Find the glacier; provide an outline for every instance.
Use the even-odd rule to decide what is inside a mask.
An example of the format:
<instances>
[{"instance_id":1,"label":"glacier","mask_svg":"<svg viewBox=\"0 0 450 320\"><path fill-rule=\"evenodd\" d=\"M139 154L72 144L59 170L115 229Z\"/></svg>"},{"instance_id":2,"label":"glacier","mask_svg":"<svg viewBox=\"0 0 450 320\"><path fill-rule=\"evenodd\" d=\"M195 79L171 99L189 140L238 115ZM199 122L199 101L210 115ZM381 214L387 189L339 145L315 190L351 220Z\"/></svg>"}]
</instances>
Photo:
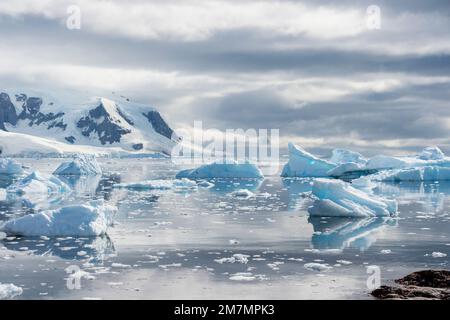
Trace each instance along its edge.
<instances>
[{"instance_id":1,"label":"glacier","mask_svg":"<svg viewBox=\"0 0 450 320\"><path fill-rule=\"evenodd\" d=\"M16 161L12 159L4 158L0 158L0 174L9 175L19 175L23 173L24 171L22 165Z\"/></svg>"},{"instance_id":2,"label":"glacier","mask_svg":"<svg viewBox=\"0 0 450 320\"><path fill-rule=\"evenodd\" d=\"M327 179L316 179L313 184L312 191L312 195L314 199L314 203L308 210L310 216L348 217L356 217L360 218L392 216L396 215L397 209L397 202L394 200L389 200L373 195L352 187L350 183L339 180Z\"/></svg>"},{"instance_id":3,"label":"glacier","mask_svg":"<svg viewBox=\"0 0 450 320\"><path fill-rule=\"evenodd\" d=\"M10 220L0 226L0 230L8 235L31 236L44 236L53 237L64 236L93 237L103 235L113 223L113 217L117 210L115 206L105 205L102 200L94 201L87 205L76 205L63 207L59 209L44 211L37 213Z\"/></svg>"},{"instance_id":4,"label":"glacier","mask_svg":"<svg viewBox=\"0 0 450 320\"><path fill-rule=\"evenodd\" d=\"M230 161L225 163L218 161L213 163L200 166L200 168L183 170L177 173L176 178L179 179L183 178L192 179L224 178L263 178L264 176L260 169L254 164L248 162L244 163L239 163L235 161Z\"/></svg>"},{"instance_id":5,"label":"glacier","mask_svg":"<svg viewBox=\"0 0 450 320\"><path fill-rule=\"evenodd\" d=\"M288 144L289 156L289 162L285 165L281 174L282 177L327 177L329 171L336 167L336 164L326 160L323 160L307 152L302 148L291 143Z\"/></svg>"},{"instance_id":6,"label":"glacier","mask_svg":"<svg viewBox=\"0 0 450 320\"><path fill-rule=\"evenodd\" d=\"M100 166L96 160L95 156L91 155L80 154L75 157L72 161L62 163L52 174L59 175L79 176L90 175L102 175L102 171Z\"/></svg>"}]
</instances>

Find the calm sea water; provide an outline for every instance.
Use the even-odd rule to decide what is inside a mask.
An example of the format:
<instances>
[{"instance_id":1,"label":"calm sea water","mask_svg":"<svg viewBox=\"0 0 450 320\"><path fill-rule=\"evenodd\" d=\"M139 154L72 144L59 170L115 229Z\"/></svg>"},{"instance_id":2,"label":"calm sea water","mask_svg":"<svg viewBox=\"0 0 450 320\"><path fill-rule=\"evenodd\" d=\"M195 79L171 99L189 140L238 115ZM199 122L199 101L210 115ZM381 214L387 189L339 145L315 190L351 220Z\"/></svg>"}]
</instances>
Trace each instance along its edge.
<instances>
[{"instance_id":1,"label":"calm sea water","mask_svg":"<svg viewBox=\"0 0 450 320\"><path fill-rule=\"evenodd\" d=\"M75 190L69 196L58 196L33 202L0 202L0 222L39 210L57 208L63 205L86 203L93 199L103 199L119 208L116 225L110 229L108 237L43 239L39 238L10 238L0 241L0 283L12 283L23 288L24 292L18 299L211 299L221 298L242 299L369 299L368 271L379 270L382 284L413 271L431 268L448 268L449 258L433 256L433 252L450 254L450 182L428 183L380 184L376 191L380 195L398 199L400 215L395 219L308 218L306 210L310 202L300 194L311 189L311 181L307 179L284 179L273 175L261 181L251 180L216 180L213 188L187 192L166 191L134 191L110 188L114 184L120 182L135 182L147 179L173 179L179 168L168 160L154 159L106 159L101 161L105 174L101 177L73 179L67 181ZM51 173L62 160L56 159L19 159L24 164L45 173ZM231 191L242 188L250 189L256 196L246 199L232 197ZM80 270L79 289L74 289L73 284L78 284L67 270ZM0 187L6 187L11 181L4 177L0 181ZM308 268L312 262L320 265L322 270Z\"/></svg>"}]
</instances>

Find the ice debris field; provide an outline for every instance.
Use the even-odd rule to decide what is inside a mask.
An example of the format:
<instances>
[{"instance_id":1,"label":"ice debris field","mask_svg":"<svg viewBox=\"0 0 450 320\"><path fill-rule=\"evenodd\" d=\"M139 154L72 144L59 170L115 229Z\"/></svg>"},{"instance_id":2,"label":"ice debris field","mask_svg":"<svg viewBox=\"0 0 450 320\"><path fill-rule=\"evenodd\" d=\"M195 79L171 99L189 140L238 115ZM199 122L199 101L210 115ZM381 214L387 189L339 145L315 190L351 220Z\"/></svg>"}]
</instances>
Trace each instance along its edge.
<instances>
[{"instance_id":1,"label":"ice debris field","mask_svg":"<svg viewBox=\"0 0 450 320\"><path fill-rule=\"evenodd\" d=\"M265 177L259 167L251 162L208 163L195 168L175 168L164 164L167 174L161 176L157 167L150 167L150 172L129 175L125 180L121 179L121 169L111 171L111 164L120 162L82 154L62 159L53 167L23 165L24 159L0 158L0 172L2 184L0 188L0 205L11 208L18 204L20 214L8 213L0 221L0 240L9 250L28 251L30 245L19 241L38 241L40 245L31 249L34 254L48 254L77 260L104 261L105 252L114 251L109 239L111 233L118 239L133 239L142 235L153 241L171 241L173 234L160 239L157 234L165 230L177 233L177 243L195 243L196 239L231 230L228 238L222 239L230 248L241 246L240 234L254 233L253 238L262 235L250 224L254 221L276 227L281 219L290 228L296 223L285 221L279 216L262 214L283 210L305 212L312 227L311 248L305 248L304 252L310 254L325 252L342 253L344 249L353 246L366 251L373 243L373 235L397 224L402 215L399 211L400 203L396 188L379 183L428 182L432 183L450 181L450 159L438 147L427 147L417 155L399 157L380 155L369 158L351 150L335 149L329 159L322 159L293 144L288 144L289 158L281 171L282 185L273 182L274 177ZM341 266L351 266L353 262L340 258L333 263L319 259L306 260L305 255L286 257L269 257L272 250L266 249L263 253L237 252L227 249L218 253L211 249L206 254L213 256L213 265L206 268L211 272L218 268L227 279L237 283L252 283L267 280L267 274L256 272L253 263L260 263L276 274L288 264L301 262L301 267L309 272L328 273ZM144 257L164 271L179 268L197 252L176 252L168 263L158 264L166 255L165 251L146 252ZM12 299L23 295L23 288L0 278L0 299ZM184 221L195 215L207 217L214 213L214 218L205 218L209 222L179 227L180 220L170 218L175 213ZM150 225L133 226L133 221L145 214L150 206L155 215ZM243 219L242 213L261 213L261 217L250 216L249 225L242 229L232 221ZM446 259L447 254L441 247L423 255L438 260ZM110 266L115 270L128 270L140 262L131 263L115 262ZM437 217L428 212L419 212L418 219L429 219ZM182 236L190 230L198 230L196 237ZM282 231L279 237L288 238L296 233ZM75 241L75 245L60 246L61 241ZM119 213L125 211L128 220L121 220ZM383 255L393 254L390 249L379 251ZM229 214L229 220L224 222L216 217L224 217ZM280 197L287 189L289 198L285 199ZM100 198L92 197L100 191L105 195ZM1 259L11 259L10 254L0 256ZM76 246L85 242L89 243L81 249ZM235 269L238 265L248 266L244 269ZM263 184L269 192L259 190ZM85 278L93 277L86 270ZM40 163L38 159L26 163ZM134 160L135 164L139 167L140 160Z\"/></svg>"}]
</instances>

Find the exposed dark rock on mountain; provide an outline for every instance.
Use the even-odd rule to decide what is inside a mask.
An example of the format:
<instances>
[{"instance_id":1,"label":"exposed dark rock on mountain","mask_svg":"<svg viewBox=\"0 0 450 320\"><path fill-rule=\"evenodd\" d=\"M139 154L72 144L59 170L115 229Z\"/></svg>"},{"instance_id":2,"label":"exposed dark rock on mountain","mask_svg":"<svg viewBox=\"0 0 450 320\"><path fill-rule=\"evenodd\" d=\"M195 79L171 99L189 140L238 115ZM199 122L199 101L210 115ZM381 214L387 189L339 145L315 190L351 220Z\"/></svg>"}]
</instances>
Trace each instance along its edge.
<instances>
[{"instance_id":1,"label":"exposed dark rock on mountain","mask_svg":"<svg viewBox=\"0 0 450 320\"><path fill-rule=\"evenodd\" d=\"M6 93L0 93L0 129L2 130L6 130L4 123L8 123L12 125L16 125L17 123L17 116L15 108L10 99L9 95Z\"/></svg>"},{"instance_id":2,"label":"exposed dark rock on mountain","mask_svg":"<svg viewBox=\"0 0 450 320\"><path fill-rule=\"evenodd\" d=\"M121 121L120 119L114 120L111 116L106 110L103 104L101 104L94 109L89 111L89 115L80 119L77 123L78 128L82 129L82 134L87 137L91 136L92 133L97 135L100 142L104 145L107 143L111 144L116 142L120 142L123 135L130 133L131 131L120 126Z\"/></svg>"},{"instance_id":3,"label":"exposed dark rock on mountain","mask_svg":"<svg viewBox=\"0 0 450 320\"><path fill-rule=\"evenodd\" d=\"M173 131L167 124L163 119L159 113L160 112L154 111L150 111L142 114L148 119L148 120L151 124L156 132L170 139L172 138Z\"/></svg>"}]
</instances>

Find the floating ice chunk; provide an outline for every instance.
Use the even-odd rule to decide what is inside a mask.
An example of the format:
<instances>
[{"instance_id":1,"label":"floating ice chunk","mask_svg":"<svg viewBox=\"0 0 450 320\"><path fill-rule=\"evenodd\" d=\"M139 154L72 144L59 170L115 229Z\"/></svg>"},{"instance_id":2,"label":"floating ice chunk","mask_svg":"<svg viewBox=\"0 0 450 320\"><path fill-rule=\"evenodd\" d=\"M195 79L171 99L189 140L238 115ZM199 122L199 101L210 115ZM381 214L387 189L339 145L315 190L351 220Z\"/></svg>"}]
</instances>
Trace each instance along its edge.
<instances>
[{"instance_id":1,"label":"floating ice chunk","mask_svg":"<svg viewBox=\"0 0 450 320\"><path fill-rule=\"evenodd\" d=\"M7 194L6 190L2 188L0 188L0 201L4 201L6 200Z\"/></svg>"},{"instance_id":2,"label":"floating ice chunk","mask_svg":"<svg viewBox=\"0 0 450 320\"><path fill-rule=\"evenodd\" d=\"M27 215L19 218L8 221L0 227L0 230L9 235L34 236L48 236L52 237L61 236L68 236L91 237L106 234L108 227L112 225L114 215L117 210L115 206L106 205L101 201L94 201L88 205L79 205L69 206L54 210L44 211L34 214Z\"/></svg>"},{"instance_id":3,"label":"floating ice chunk","mask_svg":"<svg viewBox=\"0 0 450 320\"><path fill-rule=\"evenodd\" d=\"M253 193L247 189L238 189L240 190L233 191L231 194L231 196L235 197L248 199L249 198L254 196L254 193Z\"/></svg>"},{"instance_id":4,"label":"floating ice chunk","mask_svg":"<svg viewBox=\"0 0 450 320\"><path fill-rule=\"evenodd\" d=\"M202 188L206 188L207 189L211 188L215 186L215 184L210 182L206 180L201 180L203 181L199 181L197 185Z\"/></svg>"},{"instance_id":5,"label":"floating ice chunk","mask_svg":"<svg viewBox=\"0 0 450 320\"><path fill-rule=\"evenodd\" d=\"M281 176L284 177L328 177L328 172L337 166L337 165L326 160L321 159L307 152L298 146L291 143L290 142L288 146L289 152L289 161L284 167Z\"/></svg>"},{"instance_id":6,"label":"floating ice chunk","mask_svg":"<svg viewBox=\"0 0 450 320\"><path fill-rule=\"evenodd\" d=\"M74 176L89 175L101 175L102 171L99 164L94 156L90 155L81 154L76 156L72 161L64 162L55 170L54 175L70 175Z\"/></svg>"},{"instance_id":7,"label":"floating ice chunk","mask_svg":"<svg viewBox=\"0 0 450 320\"><path fill-rule=\"evenodd\" d=\"M113 185L116 188L123 188L135 190L168 190L173 189L177 190L194 189L198 188L196 182L185 178L181 179L169 180L158 179L138 182L132 183L121 183Z\"/></svg>"},{"instance_id":8,"label":"floating ice chunk","mask_svg":"<svg viewBox=\"0 0 450 320\"><path fill-rule=\"evenodd\" d=\"M393 170L382 172L368 177L375 181L395 182L406 181L450 181L450 167L428 166L424 166L426 167L409 168Z\"/></svg>"},{"instance_id":9,"label":"floating ice chunk","mask_svg":"<svg viewBox=\"0 0 450 320\"><path fill-rule=\"evenodd\" d=\"M424 160L441 160L445 158L445 154L436 146L429 146L431 147L427 147L419 154L418 158Z\"/></svg>"},{"instance_id":10,"label":"floating ice chunk","mask_svg":"<svg viewBox=\"0 0 450 320\"><path fill-rule=\"evenodd\" d=\"M238 273L232 274L229 279L233 281L252 281L256 280L256 277L251 274L253 273L244 272L240 272Z\"/></svg>"},{"instance_id":11,"label":"floating ice chunk","mask_svg":"<svg viewBox=\"0 0 450 320\"><path fill-rule=\"evenodd\" d=\"M334 149L332 152L332 156L330 160L333 164L334 163L338 164L353 163L364 165L367 161L360 153L349 150L343 149Z\"/></svg>"},{"instance_id":12,"label":"floating ice chunk","mask_svg":"<svg viewBox=\"0 0 450 320\"><path fill-rule=\"evenodd\" d=\"M220 264L227 263L238 263L247 264L248 262L249 255L241 254L233 254L233 256L228 258L224 258L216 259L214 261Z\"/></svg>"},{"instance_id":13,"label":"floating ice chunk","mask_svg":"<svg viewBox=\"0 0 450 320\"><path fill-rule=\"evenodd\" d=\"M316 179L313 184L312 195L316 197L312 207L308 209L311 216L332 216L355 217L391 216L396 214L397 210L397 202L394 200L389 200L366 193L353 187L348 183L340 180L322 179Z\"/></svg>"},{"instance_id":14,"label":"floating ice chunk","mask_svg":"<svg viewBox=\"0 0 450 320\"><path fill-rule=\"evenodd\" d=\"M176 190L188 190L197 189L197 184L195 181L187 179L188 178L183 178L181 179L175 179L173 182L173 188Z\"/></svg>"},{"instance_id":15,"label":"floating ice chunk","mask_svg":"<svg viewBox=\"0 0 450 320\"><path fill-rule=\"evenodd\" d=\"M234 161L228 163L216 162L209 164L207 164L195 169L181 170L176 176L176 178L200 179L215 178L264 178L263 174L259 168L255 164L249 163L239 163Z\"/></svg>"},{"instance_id":16,"label":"floating ice chunk","mask_svg":"<svg viewBox=\"0 0 450 320\"><path fill-rule=\"evenodd\" d=\"M21 164L11 159L5 158L0 158L0 174L9 175L15 175L22 174L23 172L23 168Z\"/></svg>"},{"instance_id":17,"label":"floating ice chunk","mask_svg":"<svg viewBox=\"0 0 450 320\"><path fill-rule=\"evenodd\" d=\"M332 269L332 267L327 264L317 263L306 263L305 265L304 263L304 268L305 268L312 271L317 271L321 272L322 271L326 271Z\"/></svg>"},{"instance_id":18,"label":"floating ice chunk","mask_svg":"<svg viewBox=\"0 0 450 320\"><path fill-rule=\"evenodd\" d=\"M431 254L433 258L442 258L447 256L447 254L440 252L434 252Z\"/></svg>"},{"instance_id":19,"label":"floating ice chunk","mask_svg":"<svg viewBox=\"0 0 450 320\"><path fill-rule=\"evenodd\" d=\"M49 195L57 193L64 193L72 190L71 188L61 180L54 176L41 175L38 171L34 171L34 172L10 186L6 189L8 193L13 193L17 194L21 196L26 195L38 194L45 195Z\"/></svg>"},{"instance_id":20,"label":"floating ice chunk","mask_svg":"<svg viewBox=\"0 0 450 320\"><path fill-rule=\"evenodd\" d=\"M148 181L144 181L133 183L123 183L115 184L114 187L117 188L122 188L140 190L168 190L172 188L173 184L172 180L146 180Z\"/></svg>"},{"instance_id":21,"label":"floating ice chunk","mask_svg":"<svg viewBox=\"0 0 450 320\"><path fill-rule=\"evenodd\" d=\"M23 293L23 289L13 284L4 284L0 283L0 300L12 299L13 298L22 294Z\"/></svg>"}]
</instances>

